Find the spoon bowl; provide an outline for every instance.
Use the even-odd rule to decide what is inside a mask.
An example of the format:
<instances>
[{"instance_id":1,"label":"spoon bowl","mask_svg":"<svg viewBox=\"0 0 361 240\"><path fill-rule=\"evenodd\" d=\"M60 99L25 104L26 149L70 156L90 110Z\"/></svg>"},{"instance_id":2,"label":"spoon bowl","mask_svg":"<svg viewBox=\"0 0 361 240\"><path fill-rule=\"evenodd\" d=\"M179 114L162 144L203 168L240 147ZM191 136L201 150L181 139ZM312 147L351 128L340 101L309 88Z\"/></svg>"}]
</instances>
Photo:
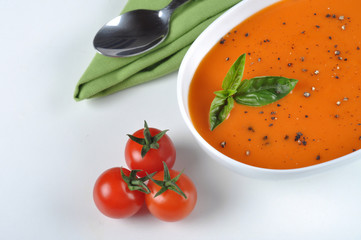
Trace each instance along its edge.
<instances>
[{"instance_id":1,"label":"spoon bowl","mask_svg":"<svg viewBox=\"0 0 361 240\"><path fill-rule=\"evenodd\" d=\"M155 47L164 41L169 32L169 26L171 15L176 8L189 1L190 0L174 0L166 7L160 10L136 10L125 13L111 20L100 29L96 35L93 42L94 48L100 53L106 56L115 57L126 57L138 55Z\"/></svg>"}]
</instances>

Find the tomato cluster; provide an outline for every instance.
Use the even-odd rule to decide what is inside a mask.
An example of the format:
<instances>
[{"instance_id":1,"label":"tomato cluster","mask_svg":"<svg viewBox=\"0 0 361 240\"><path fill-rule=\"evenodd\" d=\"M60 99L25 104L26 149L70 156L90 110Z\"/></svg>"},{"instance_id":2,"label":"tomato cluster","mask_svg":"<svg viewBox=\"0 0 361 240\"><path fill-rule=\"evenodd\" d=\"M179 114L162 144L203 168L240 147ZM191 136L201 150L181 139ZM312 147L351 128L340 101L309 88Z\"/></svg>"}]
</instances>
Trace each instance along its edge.
<instances>
[{"instance_id":1,"label":"tomato cluster","mask_svg":"<svg viewBox=\"0 0 361 240\"><path fill-rule=\"evenodd\" d=\"M196 204L197 198L197 193L196 188L191 179L186 175L181 172L171 169L174 164L176 156L175 148L170 138L166 134L167 130L163 131L153 128L149 128L145 121L144 128L137 131L132 135L128 135L129 139L126 145L125 152L125 158L127 165L131 170L124 168L117 167L109 169L100 175L95 184L93 192L93 199L98 209L105 215L112 218L125 218L136 214L145 203L151 214L164 221L177 221L183 219L191 213Z\"/></svg>"}]
</instances>

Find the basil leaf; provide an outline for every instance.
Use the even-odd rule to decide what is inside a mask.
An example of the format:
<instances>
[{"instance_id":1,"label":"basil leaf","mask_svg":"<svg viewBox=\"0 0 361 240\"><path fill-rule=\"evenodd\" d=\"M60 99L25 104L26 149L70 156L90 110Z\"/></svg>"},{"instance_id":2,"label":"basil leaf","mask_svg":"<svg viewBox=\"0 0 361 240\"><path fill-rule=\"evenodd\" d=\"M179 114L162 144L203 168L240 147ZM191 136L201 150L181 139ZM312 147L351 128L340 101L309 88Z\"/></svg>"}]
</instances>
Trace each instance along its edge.
<instances>
[{"instance_id":1,"label":"basil leaf","mask_svg":"<svg viewBox=\"0 0 361 240\"><path fill-rule=\"evenodd\" d=\"M255 106L263 106L274 102L286 96L295 86L299 80L273 76L258 77L248 80L242 80L245 64L246 54L242 54L233 64L227 73L222 83L222 89L224 90L214 92L216 96L212 102L209 115L210 129L212 131L227 118L234 105L234 101L242 105Z\"/></svg>"},{"instance_id":2,"label":"basil leaf","mask_svg":"<svg viewBox=\"0 0 361 240\"><path fill-rule=\"evenodd\" d=\"M223 81L222 85L222 89L227 90L236 90L239 86L242 80L244 69L246 57L246 54L242 54L233 64L227 73Z\"/></svg>"},{"instance_id":3,"label":"basil leaf","mask_svg":"<svg viewBox=\"0 0 361 240\"><path fill-rule=\"evenodd\" d=\"M209 119L211 132L212 131L221 123L227 118L234 105L234 100L232 96L225 97L217 96L216 96L212 102L210 109Z\"/></svg>"},{"instance_id":4,"label":"basil leaf","mask_svg":"<svg viewBox=\"0 0 361 240\"><path fill-rule=\"evenodd\" d=\"M271 76L265 76L263 77L256 77L249 80L243 80L237 90L237 92L234 96L235 101L240 104L244 105L253 106L263 106L274 102L284 97L291 91L292 91L298 81L295 79L291 79L283 77Z\"/></svg>"},{"instance_id":5,"label":"basil leaf","mask_svg":"<svg viewBox=\"0 0 361 240\"><path fill-rule=\"evenodd\" d=\"M220 90L222 91L218 91L214 92L215 95L222 98L226 98L230 96L232 96L236 93L238 92L235 90Z\"/></svg>"}]
</instances>

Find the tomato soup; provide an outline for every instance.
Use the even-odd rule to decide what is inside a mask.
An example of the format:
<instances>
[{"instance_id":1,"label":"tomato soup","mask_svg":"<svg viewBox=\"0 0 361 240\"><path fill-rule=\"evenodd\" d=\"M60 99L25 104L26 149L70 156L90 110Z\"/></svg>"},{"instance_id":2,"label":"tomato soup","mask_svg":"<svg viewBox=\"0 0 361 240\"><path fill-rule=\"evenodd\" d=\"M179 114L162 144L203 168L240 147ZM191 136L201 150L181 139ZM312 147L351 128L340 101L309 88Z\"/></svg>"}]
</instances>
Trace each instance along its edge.
<instances>
[{"instance_id":1,"label":"tomato soup","mask_svg":"<svg viewBox=\"0 0 361 240\"><path fill-rule=\"evenodd\" d=\"M191 82L189 94L189 110L192 121L199 134L211 145L224 154L238 161L254 166L273 169L293 169L317 164L337 158L357 150L361 147L361 29L360 0L283 0L261 11L235 27L216 44L201 62ZM298 80L297 85L290 94L278 101L262 107L253 107L241 105L236 103L228 118L211 132L209 122L209 110L215 91L221 90L223 79L235 60L243 53L247 54L243 80L259 76L281 76Z\"/></svg>"}]
</instances>

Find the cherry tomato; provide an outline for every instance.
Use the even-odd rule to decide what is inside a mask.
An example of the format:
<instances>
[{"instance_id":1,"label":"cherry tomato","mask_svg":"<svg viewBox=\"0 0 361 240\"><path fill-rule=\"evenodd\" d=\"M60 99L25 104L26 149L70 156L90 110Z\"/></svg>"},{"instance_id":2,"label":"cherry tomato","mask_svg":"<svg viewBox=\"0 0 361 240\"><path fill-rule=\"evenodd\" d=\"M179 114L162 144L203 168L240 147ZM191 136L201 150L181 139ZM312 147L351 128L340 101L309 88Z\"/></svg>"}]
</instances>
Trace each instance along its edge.
<instances>
[{"instance_id":1,"label":"cherry tomato","mask_svg":"<svg viewBox=\"0 0 361 240\"><path fill-rule=\"evenodd\" d=\"M176 192L169 189L159 195L154 197L161 187L152 181L149 181L148 186L151 192L145 196L145 203L151 214L160 219L164 221L172 222L180 220L186 217L191 213L194 208L196 204L197 198L197 193L196 188L194 184L190 178L183 173L176 182L177 186L183 191L187 198ZM154 175L152 179L164 181L164 172L162 171ZM180 172L173 170L169 170L172 179L177 176Z\"/></svg>"},{"instance_id":2,"label":"cherry tomato","mask_svg":"<svg viewBox=\"0 0 361 240\"><path fill-rule=\"evenodd\" d=\"M124 218L129 217L137 213L144 203L144 196L145 194L139 191L133 191L129 190L127 183L123 179L121 175L121 168L116 167L107 170L99 176L95 184L93 192L93 198L96 205L99 210L105 215L111 218ZM122 168L123 172L126 176L129 176L130 172L129 170Z\"/></svg>"},{"instance_id":3,"label":"cherry tomato","mask_svg":"<svg viewBox=\"0 0 361 240\"><path fill-rule=\"evenodd\" d=\"M132 135L127 135L131 138L127 142L125 149L125 158L127 166L131 169L138 169L145 170L138 173L138 177L145 177L147 172L149 174L154 172L163 170L163 161L167 164L168 168L172 168L174 164L176 157L176 151L173 143L169 137L164 133L160 139L155 139L156 135L162 132L166 132L155 128L149 128L145 122L145 128L137 131ZM152 142L146 146L145 141L145 135L147 135L147 130L152 139L146 142ZM142 151L147 147L146 153L142 156ZM133 140L135 137L138 142ZM143 140L144 145L140 144ZM159 148L153 148L152 146L155 146Z\"/></svg>"}]
</instances>

